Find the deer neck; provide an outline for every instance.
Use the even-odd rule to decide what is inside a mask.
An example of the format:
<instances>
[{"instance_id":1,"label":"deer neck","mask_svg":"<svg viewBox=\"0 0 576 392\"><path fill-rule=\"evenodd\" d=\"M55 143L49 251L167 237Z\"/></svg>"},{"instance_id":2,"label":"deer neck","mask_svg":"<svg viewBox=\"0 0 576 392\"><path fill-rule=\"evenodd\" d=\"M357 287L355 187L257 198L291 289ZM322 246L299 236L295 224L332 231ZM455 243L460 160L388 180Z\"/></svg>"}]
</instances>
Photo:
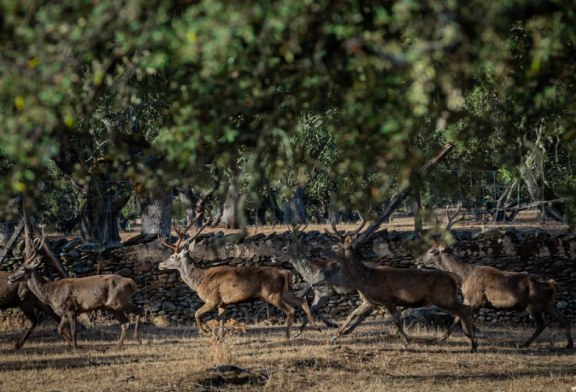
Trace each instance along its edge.
<instances>
[{"instance_id":1,"label":"deer neck","mask_svg":"<svg viewBox=\"0 0 576 392\"><path fill-rule=\"evenodd\" d=\"M456 256L450 253L441 253L441 259L440 266L442 270L454 273L458 275L464 279L469 272L474 266L467 264L462 261Z\"/></svg>"},{"instance_id":2,"label":"deer neck","mask_svg":"<svg viewBox=\"0 0 576 392\"><path fill-rule=\"evenodd\" d=\"M178 270L180 273L182 279L192 290L197 291L197 288L204 279L206 269L200 267L195 265L193 261L188 259L183 262Z\"/></svg>"},{"instance_id":3,"label":"deer neck","mask_svg":"<svg viewBox=\"0 0 576 392\"><path fill-rule=\"evenodd\" d=\"M39 300L45 303L50 303L49 299L51 298L51 282L45 281L39 274L36 270L33 270L29 279L27 283L30 290Z\"/></svg>"},{"instance_id":4,"label":"deer neck","mask_svg":"<svg viewBox=\"0 0 576 392\"><path fill-rule=\"evenodd\" d=\"M357 282L365 282L370 281L373 275L368 267L357 258L355 254L354 249L350 248L346 248L343 253L342 257L340 259L344 273L348 276L350 281L349 283L355 288Z\"/></svg>"}]
</instances>

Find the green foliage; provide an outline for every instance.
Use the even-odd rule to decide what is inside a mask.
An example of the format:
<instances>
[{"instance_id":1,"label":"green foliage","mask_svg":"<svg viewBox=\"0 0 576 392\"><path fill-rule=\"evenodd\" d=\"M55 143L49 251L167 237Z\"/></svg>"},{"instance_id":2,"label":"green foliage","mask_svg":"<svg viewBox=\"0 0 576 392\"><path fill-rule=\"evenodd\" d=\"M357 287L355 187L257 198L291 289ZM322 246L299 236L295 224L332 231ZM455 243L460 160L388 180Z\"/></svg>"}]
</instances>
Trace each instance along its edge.
<instances>
[{"instance_id":1,"label":"green foliage","mask_svg":"<svg viewBox=\"0 0 576 392\"><path fill-rule=\"evenodd\" d=\"M516 175L542 129L545 153L560 142L563 152L552 166L548 154L541 161L559 176L573 155L576 51L575 13L565 1L537 2L390 1L383 4L341 0L256 2L168 1L151 4L142 0L97 2L79 1L72 4L0 1L0 122L3 126L0 143L0 192L5 198L17 192L34 192L53 161L80 185L98 176L104 180L129 179L151 189L184 181L207 181L206 164L222 170L250 171L245 183L249 189L305 184L309 196L321 199L333 182L355 206L381 202L394 186L406 185L415 169L447 140L457 146L448 164L485 169L505 168Z\"/></svg>"}]
</instances>

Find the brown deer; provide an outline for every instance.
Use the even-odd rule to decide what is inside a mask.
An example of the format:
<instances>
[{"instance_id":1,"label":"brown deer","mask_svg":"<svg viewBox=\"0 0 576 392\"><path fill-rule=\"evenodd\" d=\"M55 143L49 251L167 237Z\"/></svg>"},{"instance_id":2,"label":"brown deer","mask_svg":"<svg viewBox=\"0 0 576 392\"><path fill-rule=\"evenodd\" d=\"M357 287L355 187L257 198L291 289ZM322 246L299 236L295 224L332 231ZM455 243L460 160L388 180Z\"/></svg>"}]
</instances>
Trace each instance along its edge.
<instances>
[{"instance_id":1,"label":"brown deer","mask_svg":"<svg viewBox=\"0 0 576 392\"><path fill-rule=\"evenodd\" d=\"M542 314L546 313L556 319L565 330L566 337L568 342L566 348L574 348L568 320L557 308L555 301L560 287L553 279L545 280L538 276L530 274L504 271L490 266L476 266L465 262L454 254L444 243L432 245L428 252L417 258L416 264L420 266L431 267L457 274L462 280L462 293L464 297L464 303L468 305L475 311L480 308L488 308L527 311L536 324L536 330L522 346L527 347L539 336L546 326L543 320ZM446 231L450 229L457 220L455 219L460 209L451 216L446 212L448 222L446 226ZM452 327L447 330L445 338L449 336L458 321L456 318Z\"/></svg>"},{"instance_id":2,"label":"brown deer","mask_svg":"<svg viewBox=\"0 0 576 392\"><path fill-rule=\"evenodd\" d=\"M193 221L182 231L176 230L179 238L175 246L160 239L163 244L173 250L173 254L159 264L159 270L178 270L183 281L194 291L204 303L195 313L195 319L199 331L206 332L201 322L202 315L218 308L218 319L222 323L227 305L254 300L263 300L283 311L286 315L286 339L290 338L291 328L295 311L293 307L297 306L303 309L312 327L319 330L316 326L307 302L305 298L298 298L289 292L291 273L286 270L268 267L248 266L239 267L227 266L219 266L208 268L202 268L188 255L195 247L196 239L209 222L208 220L192 237L182 244L185 234L192 225ZM300 333L307 323L303 322Z\"/></svg>"},{"instance_id":3,"label":"brown deer","mask_svg":"<svg viewBox=\"0 0 576 392\"><path fill-rule=\"evenodd\" d=\"M324 251L325 256L335 258L341 263L343 270L348 277L352 286L361 293L367 302L373 306L383 306L391 313L394 322L406 345L409 340L403 329L398 305L410 308L435 305L462 319L464 334L471 340L471 352L477 351L477 342L475 337L471 311L469 307L459 302L457 297L460 280L457 275L441 271L427 271L415 269L406 269L387 267L373 268L363 263L357 255L357 250L353 243L355 238L366 223L364 221L356 230L342 234L338 232L333 222L332 227L334 236L341 242Z\"/></svg>"},{"instance_id":4,"label":"brown deer","mask_svg":"<svg viewBox=\"0 0 576 392\"><path fill-rule=\"evenodd\" d=\"M37 270L41 263L41 258L36 256L44 240L43 236L40 247L34 249L33 254L13 273L9 276L8 281L12 283L26 281L29 289L38 299L49 306L60 318L60 323L58 329L59 334L66 340L70 340L76 352L77 346L77 314L96 310L109 309L121 325L121 332L117 347L121 347L125 338L129 323L129 314L134 314L136 317L134 337L141 344L139 333L139 324L140 318L143 314L142 310L130 301L137 289L136 283L131 279L116 275L97 275L79 278L65 278L55 282L43 279L39 274ZM68 321L71 338L66 335L65 326Z\"/></svg>"},{"instance_id":5,"label":"brown deer","mask_svg":"<svg viewBox=\"0 0 576 392\"><path fill-rule=\"evenodd\" d=\"M15 344L15 349L20 349L28 338L32 331L37 326L39 319L35 311L41 311L58 322L60 319L49 307L41 302L29 289L25 282L12 283L8 282L8 277L13 273L2 271L0 274L0 310L11 308L19 308L27 318L29 326L24 333L20 336Z\"/></svg>"},{"instance_id":6,"label":"brown deer","mask_svg":"<svg viewBox=\"0 0 576 392\"><path fill-rule=\"evenodd\" d=\"M322 315L320 311L326 304L331 296L343 294L350 294L356 292L350 285L348 277L344 273L339 263L333 260L313 259L304 252L304 247L302 243L305 226L302 230L301 225L289 227L290 238L290 242L287 246L283 247L279 255L272 257L272 263L289 262L308 284L306 288L302 291L307 292L311 289L314 295L314 299L310 307L313 316L318 318L324 322L329 328L338 328L337 324L329 320ZM372 313L375 308L365 301L360 293L360 298L364 301L361 305L362 312L353 312L351 319L346 321L345 325L348 326L354 318L358 315L357 321L346 330L342 331L342 335L350 333L364 320Z\"/></svg>"}]
</instances>

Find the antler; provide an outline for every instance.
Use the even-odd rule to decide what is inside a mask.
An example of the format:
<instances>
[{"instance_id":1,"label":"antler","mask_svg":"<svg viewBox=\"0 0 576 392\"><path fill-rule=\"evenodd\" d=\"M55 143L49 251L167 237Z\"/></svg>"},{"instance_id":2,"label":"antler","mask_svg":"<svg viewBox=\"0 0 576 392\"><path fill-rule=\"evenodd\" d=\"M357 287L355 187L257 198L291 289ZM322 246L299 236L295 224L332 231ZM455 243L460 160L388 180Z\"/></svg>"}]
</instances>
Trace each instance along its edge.
<instances>
[{"instance_id":1,"label":"antler","mask_svg":"<svg viewBox=\"0 0 576 392\"><path fill-rule=\"evenodd\" d=\"M461 206L459 203L456 212L451 216L450 217L449 210L450 206L447 206L446 211L447 224L445 230L450 230L455 223L460 221L464 219L464 214L463 214L457 219L456 219L461 210Z\"/></svg>"},{"instance_id":2,"label":"antler","mask_svg":"<svg viewBox=\"0 0 576 392\"><path fill-rule=\"evenodd\" d=\"M37 256L39 251L42 247L45 241L45 237L44 228L42 228L41 233L41 240L39 244L35 247L33 247L33 250L31 256L26 259L25 260L23 264L25 265L29 265Z\"/></svg>"},{"instance_id":3,"label":"antler","mask_svg":"<svg viewBox=\"0 0 576 392\"><path fill-rule=\"evenodd\" d=\"M288 231L291 235L294 240L298 240L298 234L300 233L304 233L305 229L307 228L308 224L305 224L302 228L302 224L297 224L293 223L293 224L286 226L288 227Z\"/></svg>"},{"instance_id":4,"label":"antler","mask_svg":"<svg viewBox=\"0 0 576 392\"><path fill-rule=\"evenodd\" d=\"M195 240L202 231L209 225L211 221L210 219L206 219L205 223L198 229L194 235L183 243L186 234L196 221L195 219L189 222L183 230L180 230L176 225L174 220L173 227L178 235L178 240L175 246L167 242L159 235L158 237L162 245L166 246L174 251L174 253L179 253L182 248L182 246Z\"/></svg>"},{"instance_id":5,"label":"antler","mask_svg":"<svg viewBox=\"0 0 576 392\"><path fill-rule=\"evenodd\" d=\"M333 221L331 224L332 229L335 235L339 238L341 242L344 242L346 238L352 237L358 234L362 229L365 225L367 221L366 222L363 218L362 221L360 225L354 230L340 234L337 229L336 227L336 223ZM332 233L325 229L326 233L331 235Z\"/></svg>"}]
</instances>

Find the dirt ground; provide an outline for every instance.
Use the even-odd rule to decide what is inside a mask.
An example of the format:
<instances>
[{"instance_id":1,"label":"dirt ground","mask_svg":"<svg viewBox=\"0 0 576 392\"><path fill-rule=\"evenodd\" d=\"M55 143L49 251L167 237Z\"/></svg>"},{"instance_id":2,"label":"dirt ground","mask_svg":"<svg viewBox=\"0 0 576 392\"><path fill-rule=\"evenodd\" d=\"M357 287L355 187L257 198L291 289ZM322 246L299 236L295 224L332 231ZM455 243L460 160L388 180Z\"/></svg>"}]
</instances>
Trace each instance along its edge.
<instances>
[{"instance_id":1,"label":"dirt ground","mask_svg":"<svg viewBox=\"0 0 576 392\"><path fill-rule=\"evenodd\" d=\"M516 348L517 344L526 339L532 331L526 327L500 327L479 324L479 353L470 353L469 340L458 331L443 344L434 343L442 331L430 331L416 327L407 330L413 340L407 348L401 342L389 320L370 319L353 333L334 342L330 340L334 330L323 328L321 332L306 330L303 335L287 342L283 340L284 326L267 324L244 326L229 322L223 333L215 330L210 334L198 335L194 326L160 328L144 325L142 347L129 339L122 350L114 348L119 330L117 325L101 326L81 332L79 337L82 348L75 353L55 335L55 326L46 325L35 332L20 351L13 350L14 332L0 334L0 391L214 391L219 390L316 391L426 391L576 391L576 351L563 349L566 342L562 331L550 327L529 349Z\"/></svg>"}]
</instances>

